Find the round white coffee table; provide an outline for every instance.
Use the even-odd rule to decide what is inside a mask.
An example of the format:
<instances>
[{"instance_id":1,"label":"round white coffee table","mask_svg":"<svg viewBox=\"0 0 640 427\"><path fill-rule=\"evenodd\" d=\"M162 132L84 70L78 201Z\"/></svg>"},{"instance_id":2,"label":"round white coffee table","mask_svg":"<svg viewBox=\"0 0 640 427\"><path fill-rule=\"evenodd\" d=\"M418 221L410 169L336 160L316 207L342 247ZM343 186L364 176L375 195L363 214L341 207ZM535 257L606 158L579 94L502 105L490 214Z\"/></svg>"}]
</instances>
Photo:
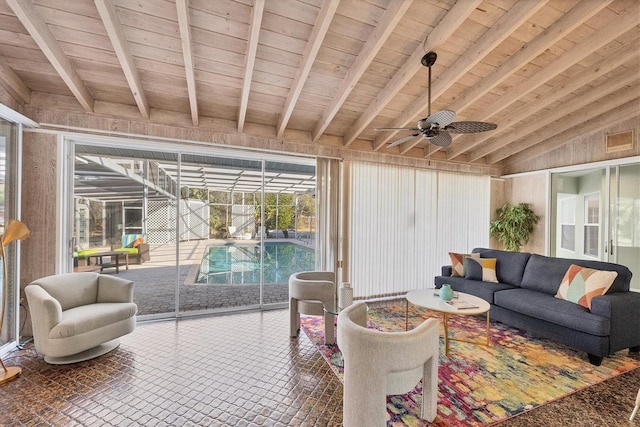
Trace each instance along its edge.
<instances>
[{"instance_id":1,"label":"round white coffee table","mask_svg":"<svg viewBox=\"0 0 640 427\"><path fill-rule=\"evenodd\" d=\"M442 300L438 295L438 289L420 289L411 291L406 294L405 321L405 329L408 329L408 304L411 303L414 305L438 312L443 313L443 318L445 349L445 355L449 356L449 340L491 346L490 331L490 306L488 302L478 297L468 294L460 292L454 292L457 297L452 300L453 304L457 302L467 303L472 307L466 308L457 308ZM486 344L481 342L475 342L459 339L449 337L448 328L448 315L473 315L486 314Z\"/></svg>"}]
</instances>

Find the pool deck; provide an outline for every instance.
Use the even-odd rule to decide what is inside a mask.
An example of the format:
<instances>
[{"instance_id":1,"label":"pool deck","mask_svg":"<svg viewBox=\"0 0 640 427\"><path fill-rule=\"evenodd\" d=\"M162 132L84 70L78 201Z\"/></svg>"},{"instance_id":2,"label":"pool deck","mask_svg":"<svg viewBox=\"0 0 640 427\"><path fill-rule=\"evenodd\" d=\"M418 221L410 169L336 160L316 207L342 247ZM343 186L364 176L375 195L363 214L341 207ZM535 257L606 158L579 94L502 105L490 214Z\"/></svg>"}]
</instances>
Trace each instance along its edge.
<instances>
[{"instance_id":1,"label":"pool deck","mask_svg":"<svg viewBox=\"0 0 640 427\"><path fill-rule=\"evenodd\" d=\"M206 239L180 242L180 268L176 270L176 248L175 244L150 245L150 260L140 265L131 264L128 270L122 269L116 275L115 270L105 270L104 274L114 274L118 277L131 280L135 282L134 300L138 306L138 315L150 315L174 312L176 296L175 283L179 279L180 312L188 312L214 310L225 310L247 306L259 305L260 295L259 285L249 284L223 285L210 285L194 283L202 258L209 245L223 245L231 243L244 244L258 244L260 240L220 239ZM264 300L266 304L277 303L288 304L288 283L266 284L264 290ZM268 239L268 242L278 242L295 243L301 246L314 247L295 239Z\"/></svg>"}]
</instances>

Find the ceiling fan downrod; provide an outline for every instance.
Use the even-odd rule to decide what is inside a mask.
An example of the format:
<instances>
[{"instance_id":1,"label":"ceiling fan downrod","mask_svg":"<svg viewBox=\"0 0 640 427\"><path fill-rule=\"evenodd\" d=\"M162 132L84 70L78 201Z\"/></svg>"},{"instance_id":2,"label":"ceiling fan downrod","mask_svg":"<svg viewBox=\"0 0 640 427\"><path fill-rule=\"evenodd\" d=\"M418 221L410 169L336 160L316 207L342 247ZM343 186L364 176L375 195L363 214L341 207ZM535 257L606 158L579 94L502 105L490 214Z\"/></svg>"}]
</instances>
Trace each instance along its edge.
<instances>
[{"instance_id":1,"label":"ceiling fan downrod","mask_svg":"<svg viewBox=\"0 0 640 427\"><path fill-rule=\"evenodd\" d=\"M431 116L431 67L435 62L437 58L437 54L434 52L428 52L422 57L421 62L422 66L428 67L428 76L429 80L428 91L428 98L429 102L428 107L428 112L427 116Z\"/></svg>"}]
</instances>

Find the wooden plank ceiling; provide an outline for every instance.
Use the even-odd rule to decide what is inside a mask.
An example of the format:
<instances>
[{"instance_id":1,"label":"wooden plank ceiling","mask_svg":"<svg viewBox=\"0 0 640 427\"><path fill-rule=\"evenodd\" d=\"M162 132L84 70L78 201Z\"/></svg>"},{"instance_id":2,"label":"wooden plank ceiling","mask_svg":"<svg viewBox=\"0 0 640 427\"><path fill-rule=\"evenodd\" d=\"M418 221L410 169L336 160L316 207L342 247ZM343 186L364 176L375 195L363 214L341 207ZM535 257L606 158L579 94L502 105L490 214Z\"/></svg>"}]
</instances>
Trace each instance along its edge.
<instances>
[{"instance_id":1,"label":"wooden plank ceiling","mask_svg":"<svg viewBox=\"0 0 640 427\"><path fill-rule=\"evenodd\" d=\"M250 0L0 0L0 85L25 107L67 109L162 122L169 117L181 117L194 127L319 144L341 145L347 149L504 167L553 148L574 137L638 115L640 92L640 2L633 0ZM429 112L428 73L419 61L428 50L439 55L432 69L431 112L446 109L456 111L456 121L487 121L497 124L497 130L469 135L453 135L453 144L441 149L420 136L390 149L389 144L411 133L373 130L382 127L412 127Z\"/></svg>"}]
</instances>

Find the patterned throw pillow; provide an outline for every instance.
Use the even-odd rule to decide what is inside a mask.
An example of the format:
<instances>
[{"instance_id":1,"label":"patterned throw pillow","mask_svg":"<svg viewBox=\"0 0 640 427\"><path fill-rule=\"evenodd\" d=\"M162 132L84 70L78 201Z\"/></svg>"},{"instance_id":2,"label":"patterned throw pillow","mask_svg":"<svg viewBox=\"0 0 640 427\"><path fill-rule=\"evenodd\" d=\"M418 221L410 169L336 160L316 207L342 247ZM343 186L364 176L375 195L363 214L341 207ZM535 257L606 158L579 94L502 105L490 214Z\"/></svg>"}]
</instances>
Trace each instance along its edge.
<instances>
[{"instance_id":1,"label":"patterned throw pillow","mask_svg":"<svg viewBox=\"0 0 640 427\"><path fill-rule=\"evenodd\" d=\"M596 296L604 295L611 286L619 273L612 271L608 271L592 269L572 264L567 270L555 297L576 303L586 308L591 309L591 299Z\"/></svg>"},{"instance_id":2,"label":"patterned throw pillow","mask_svg":"<svg viewBox=\"0 0 640 427\"><path fill-rule=\"evenodd\" d=\"M496 273L497 258L477 258L467 257L463 259L466 273L465 278L473 280L479 280L487 282L493 282L497 283L498 281Z\"/></svg>"},{"instance_id":3,"label":"patterned throw pillow","mask_svg":"<svg viewBox=\"0 0 640 427\"><path fill-rule=\"evenodd\" d=\"M465 277L464 262L464 258L467 257L479 258L481 254L477 253L469 254L464 254L449 252L449 254L451 261L452 268L451 277Z\"/></svg>"}]
</instances>

